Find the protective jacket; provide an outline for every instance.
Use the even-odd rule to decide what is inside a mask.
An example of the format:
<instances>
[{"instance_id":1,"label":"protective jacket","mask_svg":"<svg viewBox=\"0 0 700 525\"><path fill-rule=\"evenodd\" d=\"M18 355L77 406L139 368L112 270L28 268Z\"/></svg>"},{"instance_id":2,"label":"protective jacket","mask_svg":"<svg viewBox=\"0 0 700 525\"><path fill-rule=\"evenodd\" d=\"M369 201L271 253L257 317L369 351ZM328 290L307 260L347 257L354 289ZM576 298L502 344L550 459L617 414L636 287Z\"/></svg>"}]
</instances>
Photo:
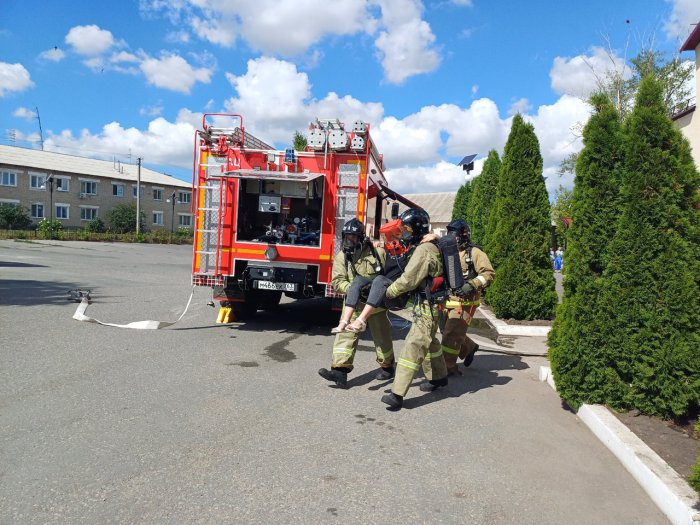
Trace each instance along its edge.
<instances>
[{"instance_id":1,"label":"protective jacket","mask_svg":"<svg viewBox=\"0 0 700 525\"><path fill-rule=\"evenodd\" d=\"M342 251L336 254L333 264L331 283L333 289L339 293L346 293L355 276L359 274L364 277L373 278L380 274L386 259L386 252L381 248L372 249L369 245L365 244L359 252L355 252L350 259L347 258L346 253Z\"/></svg>"},{"instance_id":2,"label":"protective jacket","mask_svg":"<svg viewBox=\"0 0 700 525\"><path fill-rule=\"evenodd\" d=\"M386 252L380 248L373 249L369 245L364 245L361 251L354 253L349 260L342 251L335 255L332 272L331 283L334 290L340 293L346 293L356 275L360 275L371 279L380 274L386 258ZM375 345L376 359L380 367L385 368L392 367L394 363L393 344L391 336L391 327L386 309L378 309L366 320ZM354 357L359 343L359 334L351 332L341 332L336 335L333 345L332 362L332 368L342 368L349 371L353 369ZM362 310L362 302L354 312L351 320L355 320Z\"/></svg>"},{"instance_id":3,"label":"protective jacket","mask_svg":"<svg viewBox=\"0 0 700 525\"><path fill-rule=\"evenodd\" d=\"M406 337L402 354L398 359L392 391L395 395L405 396L416 372L422 367L427 379L436 381L446 377L447 371L440 343L436 338L437 324L437 316L427 299L422 298L413 308L414 313L412 326ZM439 254L439 248L432 243L426 242L415 247L409 254L409 260L403 273L387 290L386 297L393 298L414 290L425 290L428 278L442 275L442 265Z\"/></svg>"}]
</instances>

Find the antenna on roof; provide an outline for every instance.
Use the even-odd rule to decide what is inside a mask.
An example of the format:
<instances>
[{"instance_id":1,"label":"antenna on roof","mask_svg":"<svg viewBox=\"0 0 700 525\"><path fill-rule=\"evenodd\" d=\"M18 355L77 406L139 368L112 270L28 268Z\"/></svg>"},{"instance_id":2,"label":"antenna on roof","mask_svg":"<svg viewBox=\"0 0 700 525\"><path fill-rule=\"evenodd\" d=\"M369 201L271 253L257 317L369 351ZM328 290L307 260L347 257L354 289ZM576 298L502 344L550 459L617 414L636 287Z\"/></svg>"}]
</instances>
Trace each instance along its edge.
<instances>
[{"instance_id":1,"label":"antenna on roof","mask_svg":"<svg viewBox=\"0 0 700 525\"><path fill-rule=\"evenodd\" d=\"M35 106L36 112L36 116L38 120L39 129L40 133L40 139L41 149L43 152L44 148L44 143L43 134L38 106Z\"/></svg>"}]
</instances>

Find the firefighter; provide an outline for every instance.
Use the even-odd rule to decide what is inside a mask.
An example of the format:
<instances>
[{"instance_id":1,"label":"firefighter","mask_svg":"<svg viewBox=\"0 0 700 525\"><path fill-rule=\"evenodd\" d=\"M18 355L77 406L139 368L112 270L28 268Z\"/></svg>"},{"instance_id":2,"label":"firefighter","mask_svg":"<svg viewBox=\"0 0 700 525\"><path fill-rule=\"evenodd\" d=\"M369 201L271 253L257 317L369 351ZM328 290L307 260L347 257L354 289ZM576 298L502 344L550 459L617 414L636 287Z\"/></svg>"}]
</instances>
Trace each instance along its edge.
<instances>
[{"instance_id":1,"label":"firefighter","mask_svg":"<svg viewBox=\"0 0 700 525\"><path fill-rule=\"evenodd\" d=\"M441 346L449 375L462 374L457 367L457 357L464 359L464 366L468 367L471 363L475 353L478 349L478 345L467 336L467 331L475 310L480 303L480 299L483 289L491 283L495 274L488 257L480 248L471 242L471 234L469 225L461 219L455 219L447 225L448 235L454 235L457 239L462 270L465 284L456 296L450 296L445 305L444 315L446 319L442 334L442 341Z\"/></svg>"},{"instance_id":2,"label":"firefighter","mask_svg":"<svg viewBox=\"0 0 700 525\"><path fill-rule=\"evenodd\" d=\"M336 255L333 265L331 283L334 289L340 293L346 293L356 275L373 278L381 273L385 261L386 253L383 249L374 247L366 238L364 224L355 217L344 224L342 231L343 250ZM394 357L390 323L386 309L378 309L368 318L367 323L374 341L377 361L379 369L375 377L378 380L387 380L394 377ZM353 368L353 363L359 340L360 334L341 330L335 337L332 355L332 364L330 370L322 367L318 372L323 378L335 382L340 388L347 388L347 375ZM353 314L352 319L356 318L362 309L360 306Z\"/></svg>"},{"instance_id":3,"label":"firefighter","mask_svg":"<svg viewBox=\"0 0 700 525\"><path fill-rule=\"evenodd\" d=\"M430 233L429 215L423 209L411 208L401 214L402 241L412 246L404 273L387 289L386 296L389 300L413 291L414 298L412 306L414 314L412 326L406 338L402 355L397 361L396 373L391 393L384 395L380 400L388 405L390 410L399 410L415 374L422 365L427 380L419 386L422 391L431 391L447 384L447 371L440 344L436 336L438 325L438 309L428 301L425 291L429 278L443 275L438 246L430 242L421 243L424 237Z\"/></svg>"}]
</instances>

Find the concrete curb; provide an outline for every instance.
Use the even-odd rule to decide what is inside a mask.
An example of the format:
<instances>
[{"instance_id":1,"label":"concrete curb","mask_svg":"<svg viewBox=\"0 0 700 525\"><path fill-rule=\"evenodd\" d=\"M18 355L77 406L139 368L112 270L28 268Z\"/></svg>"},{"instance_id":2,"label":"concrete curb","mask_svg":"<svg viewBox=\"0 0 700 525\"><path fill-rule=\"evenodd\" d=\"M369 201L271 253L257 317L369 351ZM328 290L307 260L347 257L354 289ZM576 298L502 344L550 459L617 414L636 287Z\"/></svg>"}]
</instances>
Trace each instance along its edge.
<instances>
[{"instance_id":1,"label":"concrete curb","mask_svg":"<svg viewBox=\"0 0 700 525\"><path fill-rule=\"evenodd\" d=\"M523 336L547 336L552 327L548 326L510 325L494 316L492 313L483 308L479 308L478 312L485 317L488 321L500 335Z\"/></svg>"},{"instance_id":2,"label":"concrete curb","mask_svg":"<svg viewBox=\"0 0 700 525\"><path fill-rule=\"evenodd\" d=\"M657 454L623 424L605 406L584 404L579 408L577 415L603 444L612 452L674 525L700 525L700 503L695 492L689 484ZM551 369L544 366L540 368L539 377L541 381L546 381L556 391Z\"/></svg>"}]
</instances>

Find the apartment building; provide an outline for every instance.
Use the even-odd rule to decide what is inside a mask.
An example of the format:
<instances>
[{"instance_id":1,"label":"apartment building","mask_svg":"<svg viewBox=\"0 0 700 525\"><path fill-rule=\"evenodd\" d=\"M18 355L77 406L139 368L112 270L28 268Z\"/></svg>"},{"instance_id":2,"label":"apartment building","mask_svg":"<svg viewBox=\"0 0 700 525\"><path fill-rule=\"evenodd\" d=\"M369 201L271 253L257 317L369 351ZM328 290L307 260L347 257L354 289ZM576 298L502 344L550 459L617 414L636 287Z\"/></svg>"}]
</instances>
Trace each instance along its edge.
<instances>
[{"instance_id":1,"label":"apartment building","mask_svg":"<svg viewBox=\"0 0 700 525\"><path fill-rule=\"evenodd\" d=\"M29 210L33 221L37 222L43 218L56 219L63 223L64 228L82 228L87 222L99 217L107 224L107 213L117 205L124 203L136 203L138 165L92 159L64 154L10 146L0 145L0 204L5 203L24 206ZM163 229L167 231L193 227L191 184L161 173L142 167L140 181L140 208L145 216L145 227L149 230Z\"/></svg>"},{"instance_id":2,"label":"apartment building","mask_svg":"<svg viewBox=\"0 0 700 525\"><path fill-rule=\"evenodd\" d=\"M689 100L684 107L672 117L676 125L686 137L691 145L692 153L696 166L700 167L700 112L696 111L697 105L697 97L700 92L700 22L699 22L681 47L680 51L683 52L695 51L695 85L696 96Z\"/></svg>"}]
</instances>

